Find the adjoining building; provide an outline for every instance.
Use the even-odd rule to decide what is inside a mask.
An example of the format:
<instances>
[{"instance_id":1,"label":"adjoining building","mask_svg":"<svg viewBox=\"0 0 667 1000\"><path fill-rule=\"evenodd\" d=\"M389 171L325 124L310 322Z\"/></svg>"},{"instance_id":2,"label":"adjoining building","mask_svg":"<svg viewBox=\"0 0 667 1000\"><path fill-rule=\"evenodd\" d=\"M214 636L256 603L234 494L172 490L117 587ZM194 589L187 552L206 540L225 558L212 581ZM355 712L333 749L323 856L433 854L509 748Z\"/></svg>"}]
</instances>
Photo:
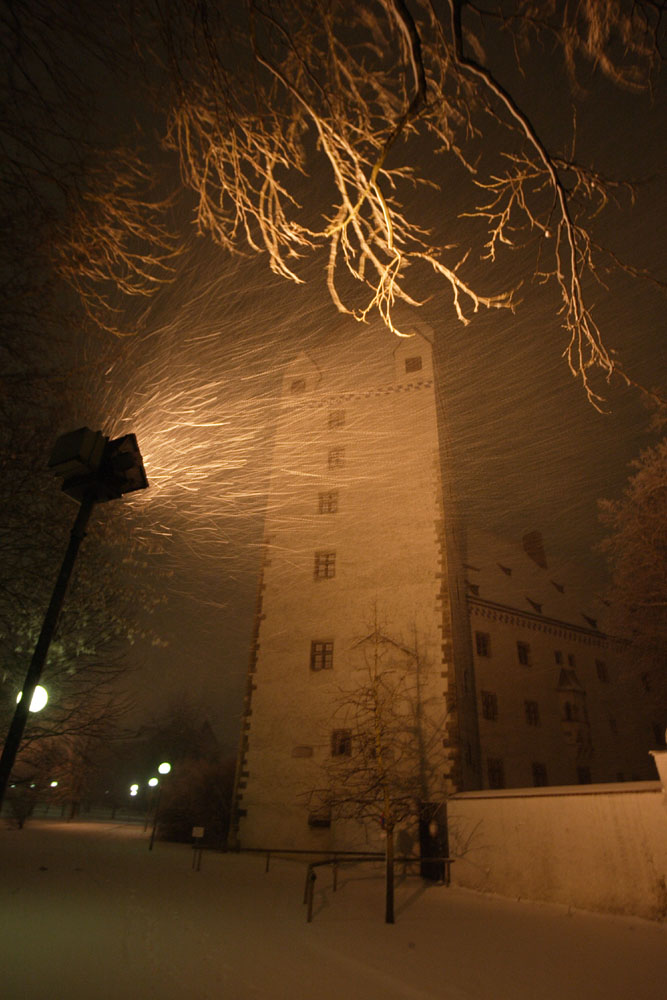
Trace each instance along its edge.
<instances>
[{"instance_id":1,"label":"adjoining building","mask_svg":"<svg viewBox=\"0 0 667 1000\"><path fill-rule=\"evenodd\" d=\"M431 347L425 335L344 350L327 363L303 353L286 369L277 423L266 519L266 537L238 765L234 814L240 846L322 849L370 846L381 840L381 824L356 826L318 808L312 792L320 787L334 757L354 757L355 744L339 717L341 700L349 700L363 668L364 644L380 636L385 648L405 651L401 667L395 655L390 668L415 674L420 699L437 739L430 739L428 767L422 768L423 797L436 804L455 791L512 784L532 785L649 776L644 761L648 735L634 753L631 728L623 712L623 650L604 635L591 609L579 605L561 577L551 575L537 534L529 537L519 559L494 539L478 536L469 544L456 521L448 471L446 430L438 402Z\"/></svg>"}]
</instances>

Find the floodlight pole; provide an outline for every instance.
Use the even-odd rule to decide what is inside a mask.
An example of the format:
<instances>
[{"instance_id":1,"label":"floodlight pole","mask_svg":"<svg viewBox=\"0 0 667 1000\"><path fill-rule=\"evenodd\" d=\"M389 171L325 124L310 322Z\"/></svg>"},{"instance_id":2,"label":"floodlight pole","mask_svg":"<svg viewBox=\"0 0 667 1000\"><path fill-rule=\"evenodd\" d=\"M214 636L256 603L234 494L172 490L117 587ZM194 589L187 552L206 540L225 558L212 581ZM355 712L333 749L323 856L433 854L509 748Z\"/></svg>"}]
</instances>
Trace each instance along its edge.
<instances>
[{"instance_id":1,"label":"floodlight pole","mask_svg":"<svg viewBox=\"0 0 667 1000\"><path fill-rule=\"evenodd\" d=\"M135 435L127 434L110 442L101 432L91 432L87 426L58 438L48 466L57 474L65 477L62 490L79 502L79 509L70 534L70 539L25 680L21 697L16 707L0 760L0 809L26 724L34 690L40 679L49 648L57 623L73 568L95 502L104 502L121 497L125 493L146 488L148 484Z\"/></svg>"},{"instance_id":2,"label":"floodlight pole","mask_svg":"<svg viewBox=\"0 0 667 1000\"><path fill-rule=\"evenodd\" d=\"M6 788L23 735L34 690L39 683L49 648L57 623L78 551L85 535L88 522L96 500L95 492L91 491L81 502L70 534L70 538L54 588L37 643L26 675L21 698L17 704L0 760L0 808L1 808Z\"/></svg>"}]
</instances>

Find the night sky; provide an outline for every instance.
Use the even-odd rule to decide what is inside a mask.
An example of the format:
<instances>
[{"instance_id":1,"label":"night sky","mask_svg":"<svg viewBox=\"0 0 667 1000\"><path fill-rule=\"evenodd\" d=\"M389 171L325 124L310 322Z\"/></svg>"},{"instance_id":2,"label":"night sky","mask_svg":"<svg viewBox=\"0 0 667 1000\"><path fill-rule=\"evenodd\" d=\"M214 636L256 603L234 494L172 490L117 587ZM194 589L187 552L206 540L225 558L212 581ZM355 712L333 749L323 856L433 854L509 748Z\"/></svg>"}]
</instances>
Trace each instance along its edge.
<instances>
[{"instance_id":1,"label":"night sky","mask_svg":"<svg viewBox=\"0 0 667 1000\"><path fill-rule=\"evenodd\" d=\"M134 645L128 659L137 669L126 683L137 702L137 718L185 694L201 704L225 746L235 748L251 633L262 532L262 512L271 454L271 430L282 366L298 351L340 345L359 334L354 320L337 314L327 295L324 277L325 253L304 265L308 283L297 287L273 276L262 259L234 259L195 234L187 206L176 219L188 243L174 282L155 295L140 335L119 341L97 333L68 345L81 368L89 401L70 420L112 433L136 432L152 488L130 501L128 523L152 550L152 575L164 579L166 602L149 621L155 635ZM603 586L601 558L592 551L601 534L596 507L597 498L619 496L632 458L655 439L648 430L649 413L642 395L615 382L602 387L608 413L596 413L565 366L556 292L525 282L517 315L502 312L478 313L466 328L457 323L448 292L431 281L424 285L425 306L413 315L433 328L452 439L456 490L468 523L517 540L534 527L543 530L547 552L579 563L591 586ZM650 99L619 92L599 80L591 80L577 114L580 159L594 156L600 170L638 181L636 205L611 206L595 232L633 265L667 282L665 165L667 123L664 83ZM652 283L622 276L595 292L597 320L633 378L647 386L665 389L664 294ZM522 92L549 144L559 139L570 116L570 101L554 102L554 76ZM495 265L503 276L520 272L521 255L516 252ZM117 121L142 112L122 98L113 104ZM378 325L366 333L384 347L391 334ZM447 190L445 204L455 221L456 194Z\"/></svg>"}]
</instances>

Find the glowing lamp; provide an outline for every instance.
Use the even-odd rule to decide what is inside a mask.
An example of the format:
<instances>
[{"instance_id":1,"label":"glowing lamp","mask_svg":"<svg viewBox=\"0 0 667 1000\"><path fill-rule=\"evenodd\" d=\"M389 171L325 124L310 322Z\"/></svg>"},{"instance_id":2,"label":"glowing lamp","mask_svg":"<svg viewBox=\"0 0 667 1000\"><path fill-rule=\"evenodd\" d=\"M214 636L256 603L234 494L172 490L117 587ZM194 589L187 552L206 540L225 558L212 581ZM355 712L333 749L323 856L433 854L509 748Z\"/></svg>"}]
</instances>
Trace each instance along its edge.
<instances>
[{"instance_id":1,"label":"glowing lamp","mask_svg":"<svg viewBox=\"0 0 667 1000\"><path fill-rule=\"evenodd\" d=\"M29 711L35 713L41 711L46 705L48 701L48 694L45 688L38 684L35 688L29 707ZM23 692L22 691L17 696L16 701L17 705L21 701Z\"/></svg>"}]
</instances>

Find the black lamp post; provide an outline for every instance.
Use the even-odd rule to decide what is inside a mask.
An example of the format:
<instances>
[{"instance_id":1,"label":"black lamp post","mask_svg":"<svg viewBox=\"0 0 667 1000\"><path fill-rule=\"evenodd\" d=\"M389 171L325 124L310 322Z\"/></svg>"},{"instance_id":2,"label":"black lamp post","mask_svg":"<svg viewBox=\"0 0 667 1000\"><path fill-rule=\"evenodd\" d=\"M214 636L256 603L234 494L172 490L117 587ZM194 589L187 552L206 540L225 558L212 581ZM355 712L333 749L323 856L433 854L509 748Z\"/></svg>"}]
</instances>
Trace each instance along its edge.
<instances>
[{"instance_id":1,"label":"black lamp post","mask_svg":"<svg viewBox=\"0 0 667 1000\"><path fill-rule=\"evenodd\" d=\"M57 440L48 464L54 474L63 478L62 490L79 503L79 509L71 532L69 541L22 690L22 696L16 707L0 760L0 808L21 741L34 691L39 681L75 562L94 504L120 498L125 493L145 488L148 484L135 435L131 433L111 441L100 432L94 432L85 427L64 435Z\"/></svg>"}]
</instances>

